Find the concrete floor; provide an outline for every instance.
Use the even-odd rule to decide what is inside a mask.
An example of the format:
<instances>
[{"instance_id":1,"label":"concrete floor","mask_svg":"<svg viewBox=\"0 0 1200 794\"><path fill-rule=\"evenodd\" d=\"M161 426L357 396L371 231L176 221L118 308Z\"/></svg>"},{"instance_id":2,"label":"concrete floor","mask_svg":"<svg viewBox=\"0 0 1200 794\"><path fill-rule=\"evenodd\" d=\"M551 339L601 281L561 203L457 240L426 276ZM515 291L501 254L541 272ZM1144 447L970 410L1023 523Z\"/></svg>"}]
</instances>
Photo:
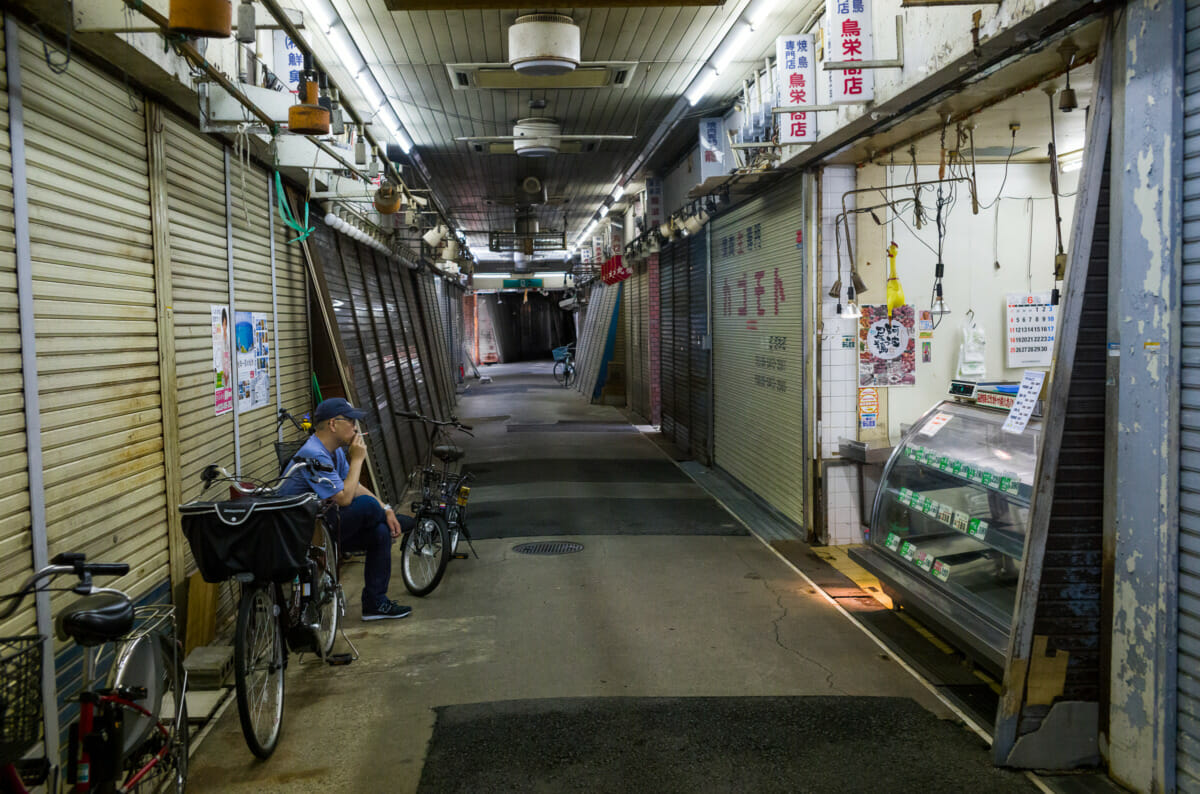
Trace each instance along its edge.
<instances>
[{"instance_id":1,"label":"concrete floor","mask_svg":"<svg viewBox=\"0 0 1200 794\"><path fill-rule=\"evenodd\" d=\"M440 587L426 599L409 598L395 568L390 595L415 607L410 619L363 624L358 612L361 565L344 569L348 609L344 625L363 657L349 667L324 667L318 662L293 663L288 671L284 730L276 753L266 762L255 760L244 744L235 707L227 709L192 758L191 791L409 792L417 789L438 706L527 699L644 696L863 695L910 698L939 717L951 718L945 707L752 535L695 486L664 473L665 453L638 432L553 431L544 426L561 421L627 424L618 408L588 405L574 392L553 388L549 363L484 367L492 384L474 384L457 409L464 421L476 423L476 439L464 439L469 461L481 471L470 509L486 519L492 538L474 542L481 559L452 562ZM557 516L555 539L574 539L586 547L581 553L549 557L517 555L511 548L526 537L525 515ZM680 503L703 505L707 523L680 526L672 514ZM597 483L588 473L593 464L606 474L629 471L625 481ZM662 500L637 474L642 468L664 479ZM566 481L521 482L522 470L541 478L560 470ZM509 489L489 484L488 472ZM630 521L642 528L625 535Z\"/></svg>"}]
</instances>

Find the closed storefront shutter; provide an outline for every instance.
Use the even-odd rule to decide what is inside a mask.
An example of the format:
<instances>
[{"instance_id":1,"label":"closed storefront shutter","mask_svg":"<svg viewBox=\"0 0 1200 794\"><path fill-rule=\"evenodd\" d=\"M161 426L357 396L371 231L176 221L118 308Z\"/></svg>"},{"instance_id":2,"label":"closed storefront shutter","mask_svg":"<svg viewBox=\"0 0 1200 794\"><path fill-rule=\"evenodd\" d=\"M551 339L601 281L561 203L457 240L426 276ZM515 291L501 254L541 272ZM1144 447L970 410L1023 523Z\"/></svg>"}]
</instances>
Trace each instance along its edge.
<instances>
[{"instance_id":1,"label":"closed storefront shutter","mask_svg":"<svg viewBox=\"0 0 1200 794\"><path fill-rule=\"evenodd\" d=\"M674 274L677 246L672 244L663 246L660 253L658 265L660 380L661 432L667 439L676 440L676 399L675 394L676 368L674 324L676 316L674 301Z\"/></svg>"},{"instance_id":2,"label":"closed storefront shutter","mask_svg":"<svg viewBox=\"0 0 1200 794\"><path fill-rule=\"evenodd\" d=\"M651 375L653 359L655 355L651 340L650 304L651 294L650 262L648 260L643 266L643 271L639 276L638 291L639 361L639 376L640 386L639 403L641 416L648 420L652 420Z\"/></svg>"},{"instance_id":3,"label":"closed storefront shutter","mask_svg":"<svg viewBox=\"0 0 1200 794\"><path fill-rule=\"evenodd\" d=\"M648 278L645 263L634 266L635 273L626 282L626 314L627 344L626 367L627 396L628 404L633 412L644 419L649 418L647 373L648 367L648 342L646 334L646 291Z\"/></svg>"},{"instance_id":4,"label":"closed storefront shutter","mask_svg":"<svg viewBox=\"0 0 1200 794\"><path fill-rule=\"evenodd\" d=\"M1184 87L1184 159L1182 357L1180 400L1180 435L1179 588L1177 696L1178 700L1177 787L1180 792L1200 792L1200 170L1195 165L1200 158L1200 0L1188 0L1186 18L1186 47Z\"/></svg>"},{"instance_id":5,"label":"closed storefront shutter","mask_svg":"<svg viewBox=\"0 0 1200 794\"><path fill-rule=\"evenodd\" d=\"M713 303L714 462L799 525L804 523L803 306L803 270L801 252L795 247L796 231L802 224L800 189L786 184L734 209L713 221L710 241Z\"/></svg>"},{"instance_id":6,"label":"closed storefront shutter","mask_svg":"<svg viewBox=\"0 0 1200 794\"><path fill-rule=\"evenodd\" d=\"M707 234L701 233L689 238L689 273L688 277L689 309L687 352L689 359L689 422L690 453L694 459L707 465L710 461L709 453L710 431L710 394L709 379L710 361L708 317L708 255Z\"/></svg>"},{"instance_id":7,"label":"closed storefront shutter","mask_svg":"<svg viewBox=\"0 0 1200 794\"><path fill-rule=\"evenodd\" d=\"M0 183L3 187L0 191L0 429L0 523L0 580L14 582L31 572L31 541L23 387L14 230L14 216L8 106L7 77L3 37L0 37ZM0 636L14 636L28 633L34 624L34 607L32 599L28 599L19 612L0 626Z\"/></svg>"},{"instance_id":8,"label":"closed storefront shutter","mask_svg":"<svg viewBox=\"0 0 1200 794\"><path fill-rule=\"evenodd\" d=\"M575 389L590 400L596 392L608 344L610 333L613 329L614 316L620 292L619 286L597 283L592 288L587 298L587 309L577 346Z\"/></svg>"},{"instance_id":9,"label":"closed storefront shutter","mask_svg":"<svg viewBox=\"0 0 1200 794\"><path fill-rule=\"evenodd\" d=\"M686 452L690 450L691 436L691 403L690 388L691 384L689 347L691 318L690 285L690 241L682 240L671 245L674 250L674 260L671 274L673 315L671 319L674 365L673 405L675 433L673 439L680 450Z\"/></svg>"},{"instance_id":10,"label":"closed storefront shutter","mask_svg":"<svg viewBox=\"0 0 1200 794\"><path fill-rule=\"evenodd\" d=\"M435 283L436 277L428 272L413 274L413 282L420 311L420 316L430 353L426 363L426 370L437 398L439 416L444 417L450 414L454 401L449 369L448 348L445 337L446 331L442 318L443 312L437 294Z\"/></svg>"},{"instance_id":11,"label":"closed storefront shutter","mask_svg":"<svg viewBox=\"0 0 1200 794\"><path fill-rule=\"evenodd\" d=\"M147 143L143 100L123 85L76 59L62 75L48 67L38 36L22 32L20 57L23 91L33 281L47 529L50 554L76 550L98 560L129 562L131 572L113 583L138 598L167 585L168 563L165 485ZM56 594L52 599L56 611L71 594Z\"/></svg>"}]
</instances>

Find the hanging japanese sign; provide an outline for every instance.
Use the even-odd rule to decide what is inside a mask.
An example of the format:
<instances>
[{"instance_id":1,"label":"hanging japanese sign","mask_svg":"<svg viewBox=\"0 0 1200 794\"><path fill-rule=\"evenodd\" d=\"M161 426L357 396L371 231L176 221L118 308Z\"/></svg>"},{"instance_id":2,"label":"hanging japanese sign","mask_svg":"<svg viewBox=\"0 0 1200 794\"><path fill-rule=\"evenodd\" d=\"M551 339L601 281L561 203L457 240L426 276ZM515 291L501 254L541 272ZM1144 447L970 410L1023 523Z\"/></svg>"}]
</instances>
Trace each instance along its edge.
<instances>
[{"instance_id":1,"label":"hanging japanese sign","mask_svg":"<svg viewBox=\"0 0 1200 794\"><path fill-rule=\"evenodd\" d=\"M729 170L726 162L724 141L725 133L723 118L715 117L700 119L700 143L701 161L700 178L702 182L713 176L719 176L724 174Z\"/></svg>"},{"instance_id":2,"label":"hanging japanese sign","mask_svg":"<svg viewBox=\"0 0 1200 794\"><path fill-rule=\"evenodd\" d=\"M215 414L219 416L232 411L233 399L232 359L230 349L230 321L228 307L219 305L210 305L212 325L212 339L214 386L214 400Z\"/></svg>"},{"instance_id":3,"label":"hanging japanese sign","mask_svg":"<svg viewBox=\"0 0 1200 794\"><path fill-rule=\"evenodd\" d=\"M873 39L870 8L870 0L826 0L826 17L829 26L827 44L826 61L854 61L871 60L873 56ZM855 69L833 70L831 103L862 103L873 99L873 76L869 70Z\"/></svg>"},{"instance_id":4,"label":"hanging japanese sign","mask_svg":"<svg viewBox=\"0 0 1200 794\"><path fill-rule=\"evenodd\" d=\"M236 319L235 329L238 401L238 414L268 405L270 400L269 355L267 328L267 315L263 313L238 311L235 315Z\"/></svg>"},{"instance_id":5,"label":"hanging japanese sign","mask_svg":"<svg viewBox=\"0 0 1200 794\"><path fill-rule=\"evenodd\" d=\"M604 248L604 237L600 232L593 235L592 244L592 262L597 263L605 261Z\"/></svg>"},{"instance_id":6,"label":"hanging japanese sign","mask_svg":"<svg viewBox=\"0 0 1200 794\"><path fill-rule=\"evenodd\" d=\"M664 223L663 188L663 180L658 177L647 177L645 192L646 196L645 215L647 228L654 228Z\"/></svg>"},{"instance_id":7,"label":"hanging japanese sign","mask_svg":"<svg viewBox=\"0 0 1200 794\"><path fill-rule=\"evenodd\" d=\"M1027 367L1049 367L1052 361L1056 324L1056 307L1052 305L1050 292L1012 293L1007 295L1007 329L1008 341L1006 366L1010 368Z\"/></svg>"},{"instance_id":8,"label":"hanging japanese sign","mask_svg":"<svg viewBox=\"0 0 1200 794\"><path fill-rule=\"evenodd\" d=\"M886 305L862 305L859 321L859 387L891 387L916 385L916 356L915 311L913 305L904 305L895 309L892 319L888 320Z\"/></svg>"},{"instance_id":9,"label":"hanging japanese sign","mask_svg":"<svg viewBox=\"0 0 1200 794\"><path fill-rule=\"evenodd\" d=\"M816 103L815 41L812 34L777 37L776 48L776 60L778 75L779 106L784 107L805 107ZM781 116L779 143L810 143L816 141L816 113L790 112Z\"/></svg>"},{"instance_id":10,"label":"hanging japanese sign","mask_svg":"<svg viewBox=\"0 0 1200 794\"><path fill-rule=\"evenodd\" d=\"M628 278L632 275L632 271L624 264L622 256L617 255L608 259L602 267L602 279L605 283L610 285L618 283Z\"/></svg>"},{"instance_id":11,"label":"hanging japanese sign","mask_svg":"<svg viewBox=\"0 0 1200 794\"><path fill-rule=\"evenodd\" d=\"M274 73L292 94L298 92L299 88L300 73L303 67L303 53L293 40L282 29L273 32Z\"/></svg>"}]
</instances>

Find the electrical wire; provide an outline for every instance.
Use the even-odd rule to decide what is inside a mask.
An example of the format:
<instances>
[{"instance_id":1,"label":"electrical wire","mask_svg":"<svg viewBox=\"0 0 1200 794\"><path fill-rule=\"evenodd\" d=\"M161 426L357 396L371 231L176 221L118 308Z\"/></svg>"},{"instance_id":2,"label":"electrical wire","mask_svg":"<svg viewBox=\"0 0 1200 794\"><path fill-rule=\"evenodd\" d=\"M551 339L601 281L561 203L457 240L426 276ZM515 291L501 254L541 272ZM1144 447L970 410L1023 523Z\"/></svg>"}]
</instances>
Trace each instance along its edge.
<instances>
[{"instance_id":1,"label":"electrical wire","mask_svg":"<svg viewBox=\"0 0 1200 794\"><path fill-rule=\"evenodd\" d=\"M1006 184L1010 164L1015 151L1015 145L1016 129L1011 129L1011 140L1010 151L1006 159L1004 172L1001 185L994 200L989 204L980 203L980 209L989 209L998 202Z\"/></svg>"}]
</instances>

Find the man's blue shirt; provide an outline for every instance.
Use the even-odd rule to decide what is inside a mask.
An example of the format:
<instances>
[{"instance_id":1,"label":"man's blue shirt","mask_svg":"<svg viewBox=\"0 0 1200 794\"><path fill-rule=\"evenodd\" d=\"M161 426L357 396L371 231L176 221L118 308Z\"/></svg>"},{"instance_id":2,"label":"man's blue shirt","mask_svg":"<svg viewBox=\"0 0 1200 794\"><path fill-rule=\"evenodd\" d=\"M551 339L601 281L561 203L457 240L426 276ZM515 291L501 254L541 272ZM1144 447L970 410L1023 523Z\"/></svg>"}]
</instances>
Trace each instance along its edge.
<instances>
[{"instance_id":1,"label":"man's blue shirt","mask_svg":"<svg viewBox=\"0 0 1200 794\"><path fill-rule=\"evenodd\" d=\"M298 458L316 460L322 464L333 467L334 471L328 472L312 472L305 468L297 470L280 488L279 495L292 495L307 492L314 492L322 500L330 498L344 489L344 478L348 475L349 465L344 450L339 446L332 455L314 433L295 455L289 465ZM319 482L322 478L329 482Z\"/></svg>"}]
</instances>

